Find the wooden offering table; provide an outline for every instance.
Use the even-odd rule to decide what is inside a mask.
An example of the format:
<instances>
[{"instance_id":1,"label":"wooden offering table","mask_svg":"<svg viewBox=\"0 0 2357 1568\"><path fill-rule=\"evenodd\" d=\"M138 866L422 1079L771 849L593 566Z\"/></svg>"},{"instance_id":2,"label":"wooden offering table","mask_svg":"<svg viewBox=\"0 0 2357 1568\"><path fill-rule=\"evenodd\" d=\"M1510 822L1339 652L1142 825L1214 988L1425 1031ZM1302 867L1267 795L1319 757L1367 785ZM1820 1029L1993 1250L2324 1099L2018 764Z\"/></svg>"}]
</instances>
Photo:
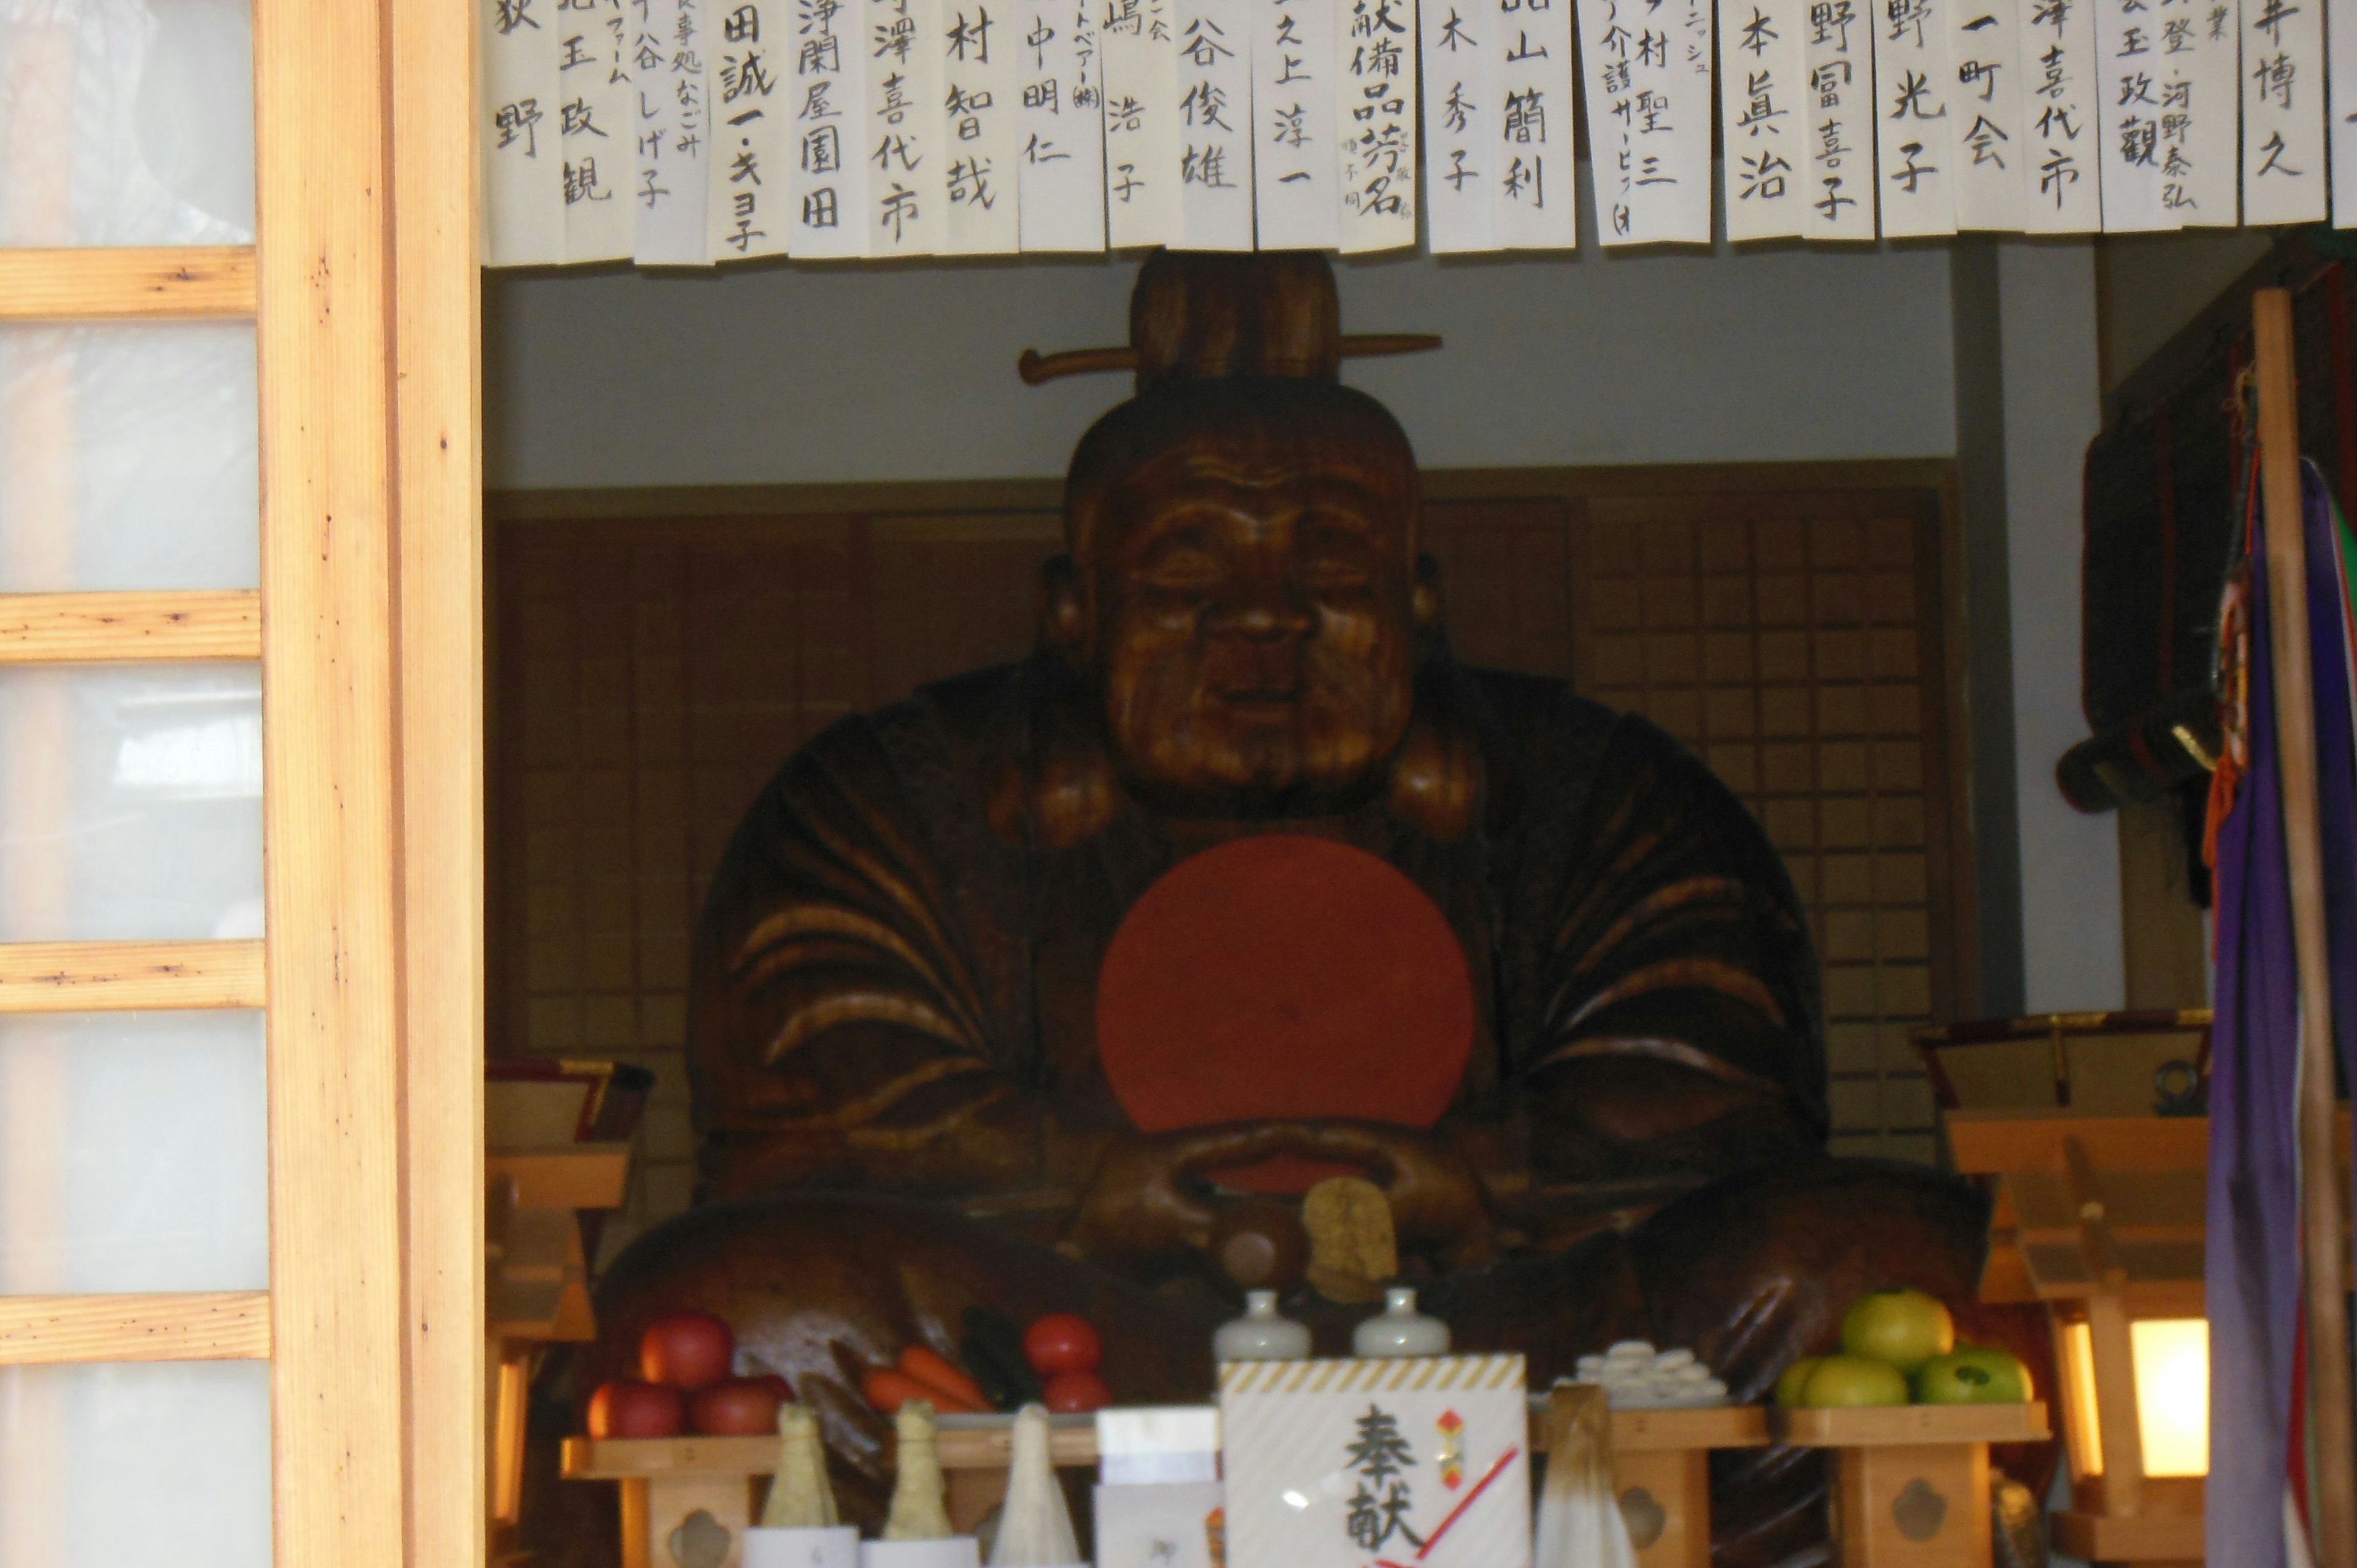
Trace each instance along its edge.
<instances>
[{"instance_id":1,"label":"wooden offering table","mask_svg":"<svg viewBox=\"0 0 2357 1568\"><path fill-rule=\"evenodd\" d=\"M1781 1443L1836 1450L1829 1521L1837 1562L1846 1568L1989 1568L1993 1554L1989 1444L2042 1441L2049 1436L2046 1406L2034 1403L1778 1411L1775 1424Z\"/></svg>"}]
</instances>

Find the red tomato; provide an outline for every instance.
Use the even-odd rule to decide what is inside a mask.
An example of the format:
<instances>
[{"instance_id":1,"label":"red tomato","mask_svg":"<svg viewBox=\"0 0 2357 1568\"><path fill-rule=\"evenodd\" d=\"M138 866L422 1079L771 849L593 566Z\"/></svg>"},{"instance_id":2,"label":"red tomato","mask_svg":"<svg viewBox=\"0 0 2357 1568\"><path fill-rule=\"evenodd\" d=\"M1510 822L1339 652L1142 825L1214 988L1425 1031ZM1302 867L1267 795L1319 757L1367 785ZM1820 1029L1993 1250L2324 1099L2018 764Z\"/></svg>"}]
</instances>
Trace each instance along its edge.
<instances>
[{"instance_id":1,"label":"red tomato","mask_svg":"<svg viewBox=\"0 0 2357 1568\"><path fill-rule=\"evenodd\" d=\"M647 1327L640 1343L640 1373L648 1381L692 1391L731 1376L734 1336L726 1321L705 1313L682 1313L661 1318Z\"/></svg>"},{"instance_id":2,"label":"red tomato","mask_svg":"<svg viewBox=\"0 0 2357 1568\"><path fill-rule=\"evenodd\" d=\"M640 1380L628 1379L607 1382L593 1392L587 1414L587 1431L593 1439L666 1438L678 1435L683 1430L684 1419L681 1397L675 1390Z\"/></svg>"},{"instance_id":3,"label":"red tomato","mask_svg":"<svg viewBox=\"0 0 2357 1568\"><path fill-rule=\"evenodd\" d=\"M688 1413L691 1429L698 1434L716 1436L751 1436L776 1434L780 1399L762 1380L731 1377L698 1391L690 1402Z\"/></svg>"},{"instance_id":4,"label":"red tomato","mask_svg":"<svg viewBox=\"0 0 2357 1568\"><path fill-rule=\"evenodd\" d=\"M1044 1389L1043 1401L1049 1410L1056 1413L1076 1413L1094 1412L1112 1403L1108 1386L1092 1371L1067 1371L1049 1379Z\"/></svg>"},{"instance_id":5,"label":"red tomato","mask_svg":"<svg viewBox=\"0 0 2357 1568\"><path fill-rule=\"evenodd\" d=\"M1093 1372L1100 1364L1103 1350L1098 1334L1086 1320L1073 1314L1054 1314L1039 1319L1030 1326L1024 1337L1025 1355L1034 1371L1044 1379L1061 1373Z\"/></svg>"}]
</instances>

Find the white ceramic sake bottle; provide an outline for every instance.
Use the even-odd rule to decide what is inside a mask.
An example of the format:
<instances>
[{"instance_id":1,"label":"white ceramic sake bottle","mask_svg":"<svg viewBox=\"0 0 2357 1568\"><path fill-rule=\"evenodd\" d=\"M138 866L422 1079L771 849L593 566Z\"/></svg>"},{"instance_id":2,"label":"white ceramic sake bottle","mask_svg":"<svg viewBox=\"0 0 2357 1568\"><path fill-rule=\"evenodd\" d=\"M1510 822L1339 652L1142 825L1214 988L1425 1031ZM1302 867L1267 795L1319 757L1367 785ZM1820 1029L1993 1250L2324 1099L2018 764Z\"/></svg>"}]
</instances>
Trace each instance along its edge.
<instances>
[{"instance_id":1,"label":"white ceramic sake bottle","mask_svg":"<svg viewBox=\"0 0 2357 1568\"><path fill-rule=\"evenodd\" d=\"M1450 1333L1445 1321L1418 1313L1415 1289L1394 1285L1385 1290L1385 1311L1361 1322L1353 1332L1353 1354L1361 1359L1405 1358L1446 1355L1451 1348Z\"/></svg>"},{"instance_id":2,"label":"white ceramic sake bottle","mask_svg":"<svg viewBox=\"0 0 2357 1568\"><path fill-rule=\"evenodd\" d=\"M1247 1291L1245 1314L1223 1324L1215 1331L1213 1347L1216 1362L1306 1359L1311 1349L1311 1333L1305 1325L1283 1316L1278 1310L1278 1293L1268 1290Z\"/></svg>"}]
</instances>

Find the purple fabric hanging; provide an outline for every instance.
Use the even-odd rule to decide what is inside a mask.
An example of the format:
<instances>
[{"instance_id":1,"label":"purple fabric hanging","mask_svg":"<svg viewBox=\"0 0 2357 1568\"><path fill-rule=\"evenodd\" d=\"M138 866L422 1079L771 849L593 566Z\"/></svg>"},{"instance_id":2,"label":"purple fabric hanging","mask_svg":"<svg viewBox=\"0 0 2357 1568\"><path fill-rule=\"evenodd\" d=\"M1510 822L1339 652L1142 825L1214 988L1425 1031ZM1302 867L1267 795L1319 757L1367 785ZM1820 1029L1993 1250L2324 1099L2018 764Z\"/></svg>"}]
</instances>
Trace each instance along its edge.
<instances>
[{"instance_id":1,"label":"purple fabric hanging","mask_svg":"<svg viewBox=\"0 0 2357 1568\"><path fill-rule=\"evenodd\" d=\"M2253 542L2248 716L2248 773L2217 840L2217 996L2211 1094L2206 1289L2211 1349L2211 1465L2205 1502L2208 1561L2215 1568L2279 1568L2287 1562L2285 1526L2296 1340L2301 1304L2298 1144L2298 979L2286 854L2262 517ZM2314 465L2303 463L2302 488L2317 740L2321 842L2338 1054L2346 1065L2357 1042L2357 725L2352 725L2343 581L2330 494Z\"/></svg>"}]
</instances>

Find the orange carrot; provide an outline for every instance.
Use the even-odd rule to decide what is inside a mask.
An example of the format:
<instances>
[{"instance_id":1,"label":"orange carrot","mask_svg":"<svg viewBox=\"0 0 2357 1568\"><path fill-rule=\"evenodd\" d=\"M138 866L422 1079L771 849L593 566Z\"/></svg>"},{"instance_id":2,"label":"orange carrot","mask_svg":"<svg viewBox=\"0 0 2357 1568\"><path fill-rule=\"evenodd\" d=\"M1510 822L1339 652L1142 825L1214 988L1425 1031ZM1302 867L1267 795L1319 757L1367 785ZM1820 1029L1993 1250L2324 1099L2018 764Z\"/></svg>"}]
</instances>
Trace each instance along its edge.
<instances>
[{"instance_id":1,"label":"orange carrot","mask_svg":"<svg viewBox=\"0 0 2357 1568\"><path fill-rule=\"evenodd\" d=\"M870 1404L885 1414L896 1414L904 1402L917 1399L928 1401L942 1410L980 1414L984 1407L971 1406L962 1400L952 1400L943 1391L896 1369L877 1367L865 1372L861 1392Z\"/></svg>"},{"instance_id":2,"label":"orange carrot","mask_svg":"<svg viewBox=\"0 0 2357 1568\"><path fill-rule=\"evenodd\" d=\"M953 1363L922 1345L911 1345L899 1357L899 1370L935 1389L943 1395L982 1412L992 1409L991 1403L976 1382Z\"/></svg>"}]
</instances>

